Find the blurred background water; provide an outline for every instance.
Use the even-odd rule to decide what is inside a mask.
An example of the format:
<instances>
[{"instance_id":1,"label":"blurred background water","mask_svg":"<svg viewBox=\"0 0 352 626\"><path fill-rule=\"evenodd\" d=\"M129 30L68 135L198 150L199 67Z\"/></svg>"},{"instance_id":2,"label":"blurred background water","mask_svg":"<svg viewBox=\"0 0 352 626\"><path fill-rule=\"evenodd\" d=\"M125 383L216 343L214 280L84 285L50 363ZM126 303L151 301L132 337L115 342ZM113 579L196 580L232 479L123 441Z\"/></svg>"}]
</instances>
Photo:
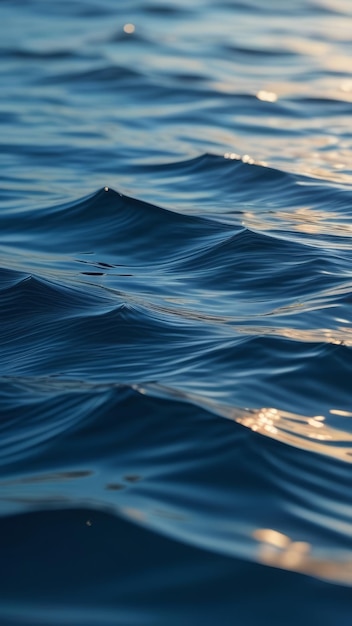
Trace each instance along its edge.
<instances>
[{"instance_id":1,"label":"blurred background water","mask_svg":"<svg viewBox=\"0 0 352 626\"><path fill-rule=\"evenodd\" d=\"M1 297L0 434L0 622L5 626L206 625L311 624L349 626L352 608L352 409L351 405L352 285L351 53L352 7L348 0L240 1L168 0L0 0L0 138L0 289Z\"/></svg>"}]
</instances>

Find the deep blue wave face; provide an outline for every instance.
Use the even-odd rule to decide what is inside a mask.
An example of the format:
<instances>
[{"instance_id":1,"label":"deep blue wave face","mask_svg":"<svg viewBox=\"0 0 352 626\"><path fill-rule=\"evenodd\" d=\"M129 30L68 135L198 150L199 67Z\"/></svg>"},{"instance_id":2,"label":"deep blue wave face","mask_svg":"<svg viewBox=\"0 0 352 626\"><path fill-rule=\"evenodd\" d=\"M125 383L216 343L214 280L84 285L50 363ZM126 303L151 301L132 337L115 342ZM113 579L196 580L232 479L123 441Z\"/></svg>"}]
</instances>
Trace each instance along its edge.
<instances>
[{"instance_id":1,"label":"deep blue wave face","mask_svg":"<svg viewBox=\"0 0 352 626\"><path fill-rule=\"evenodd\" d=\"M352 607L352 444L351 371L352 234L350 37L352 14L348 1L228 2L74 0L69 2L0 2L2 66L0 229L0 622L6 626L214 625L309 624L349 626Z\"/></svg>"}]
</instances>

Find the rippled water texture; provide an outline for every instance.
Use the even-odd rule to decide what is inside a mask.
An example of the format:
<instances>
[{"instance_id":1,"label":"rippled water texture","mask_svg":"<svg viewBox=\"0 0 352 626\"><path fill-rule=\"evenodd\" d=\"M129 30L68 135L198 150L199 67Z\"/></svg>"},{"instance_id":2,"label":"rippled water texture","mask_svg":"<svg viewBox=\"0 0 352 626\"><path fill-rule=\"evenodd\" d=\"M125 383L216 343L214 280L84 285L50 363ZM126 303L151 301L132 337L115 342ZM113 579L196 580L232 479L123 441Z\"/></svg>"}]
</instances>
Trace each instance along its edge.
<instances>
[{"instance_id":1,"label":"rippled water texture","mask_svg":"<svg viewBox=\"0 0 352 626\"><path fill-rule=\"evenodd\" d=\"M349 626L352 612L352 316L351 56L352 8L348 0L223 1L74 0L57 2L1 0L0 7L1 40L0 108L0 302L0 622L5 626L130 626L295 625Z\"/></svg>"}]
</instances>

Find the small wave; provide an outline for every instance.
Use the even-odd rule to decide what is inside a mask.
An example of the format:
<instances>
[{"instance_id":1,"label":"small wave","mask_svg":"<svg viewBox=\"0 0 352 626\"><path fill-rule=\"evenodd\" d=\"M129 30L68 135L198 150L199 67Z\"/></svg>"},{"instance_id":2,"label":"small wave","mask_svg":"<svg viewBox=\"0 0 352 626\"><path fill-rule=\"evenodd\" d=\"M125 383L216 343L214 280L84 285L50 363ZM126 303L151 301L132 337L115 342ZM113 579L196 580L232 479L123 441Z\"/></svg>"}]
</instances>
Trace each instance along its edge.
<instances>
[{"instance_id":1,"label":"small wave","mask_svg":"<svg viewBox=\"0 0 352 626\"><path fill-rule=\"evenodd\" d=\"M349 473L345 467L345 452L338 432L324 423L319 417L309 418L268 409L255 412L241 409L230 412L201 398L156 385L142 386L94 385L50 378L2 379L0 383L2 398L9 405L9 389L16 390L18 407L10 410L2 426L2 470L6 477L1 479L2 511L7 515L21 512L91 508L105 511L202 550L300 572L345 585L352 584L347 536L348 521ZM295 439L308 441L312 432L315 446L300 451L291 447ZM330 459L323 447L319 434L330 436ZM311 494L320 484L323 488L318 500L312 503ZM225 481L220 470L226 460L228 475ZM255 497L257 514L253 518L251 504ZM216 418L221 413L238 424ZM17 424L17 437L13 438L14 419ZM281 442L290 442L290 448L284 450ZM277 440L261 438L264 434ZM50 450L50 461L45 462Z\"/></svg>"}]
</instances>

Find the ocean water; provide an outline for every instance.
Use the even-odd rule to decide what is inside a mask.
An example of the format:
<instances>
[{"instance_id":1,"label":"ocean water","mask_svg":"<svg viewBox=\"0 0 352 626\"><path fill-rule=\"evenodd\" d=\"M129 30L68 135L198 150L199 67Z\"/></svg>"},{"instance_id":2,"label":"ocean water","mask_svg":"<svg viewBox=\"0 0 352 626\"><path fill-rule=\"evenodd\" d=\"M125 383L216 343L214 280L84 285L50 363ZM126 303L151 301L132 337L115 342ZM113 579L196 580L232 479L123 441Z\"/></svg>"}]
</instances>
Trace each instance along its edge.
<instances>
[{"instance_id":1,"label":"ocean water","mask_svg":"<svg viewBox=\"0 0 352 626\"><path fill-rule=\"evenodd\" d=\"M351 56L352 6L350 0L218 0L1 0L0 5L0 203L0 357L0 626L224 626L295 625L350 626L352 617L352 89Z\"/></svg>"}]
</instances>

